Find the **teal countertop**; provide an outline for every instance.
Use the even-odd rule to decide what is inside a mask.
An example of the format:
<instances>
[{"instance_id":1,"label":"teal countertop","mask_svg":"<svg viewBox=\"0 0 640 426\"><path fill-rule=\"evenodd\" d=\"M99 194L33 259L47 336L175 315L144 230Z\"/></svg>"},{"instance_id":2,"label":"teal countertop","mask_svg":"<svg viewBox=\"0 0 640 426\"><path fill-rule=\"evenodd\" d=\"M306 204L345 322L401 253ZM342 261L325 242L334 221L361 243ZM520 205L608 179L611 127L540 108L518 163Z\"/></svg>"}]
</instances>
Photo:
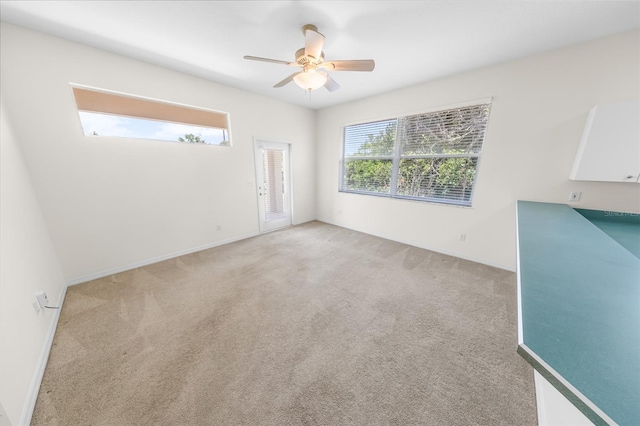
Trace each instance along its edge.
<instances>
[{"instance_id":1,"label":"teal countertop","mask_svg":"<svg viewBox=\"0 0 640 426\"><path fill-rule=\"evenodd\" d=\"M640 245L640 221L632 215L586 210L576 210L567 205L559 204L518 201L517 208L519 328L519 352L590 419L596 424L617 423L621 425L640 425L640 259L636 250Z\"/></svg>"},{"instance_id":2,"label":"teal countertop","mask_svg":"<svg viewBox=\"0 0 640 426\"><path fill-rule=\"evenodd\" d=\"M603 211L580 209L574 209L583 216L640 259L640 214L634 214L619 212Z\"/></svg>"}]
</instances>

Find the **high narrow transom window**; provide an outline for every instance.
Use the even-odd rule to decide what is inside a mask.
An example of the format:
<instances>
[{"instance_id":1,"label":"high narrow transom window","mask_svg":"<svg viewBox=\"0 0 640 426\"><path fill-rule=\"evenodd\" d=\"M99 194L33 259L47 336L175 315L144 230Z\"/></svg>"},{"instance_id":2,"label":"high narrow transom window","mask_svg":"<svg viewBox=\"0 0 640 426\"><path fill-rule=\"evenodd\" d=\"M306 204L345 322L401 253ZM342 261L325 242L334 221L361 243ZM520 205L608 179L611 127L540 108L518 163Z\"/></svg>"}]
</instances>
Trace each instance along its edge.
<instances>
[{"instance_id":1,"label":"high narrow transom window","mask_svg":"<svg viewBox=\"0 0 640 426\"><path fill-rule=\"evenodd\" d=\"M84 133L88 136L99 136L150 139L188 143L198 143L212 145L230 145L228 114L210 110L138 97L78 87L72 87Z\"/></svg>"},{"instance_id":2,"label":"high narrow transom window","mask_svg":"<svg viewBox=\"0 0 640 426\"><path fill-rule=\"evenodd\" d=\"M344 144L340 191L467 206L471 205L479 157L481 153L490 109L490 102L470 106L401 117L387 120L352 125L344 127Z\"/></svg>"}]
</instances>

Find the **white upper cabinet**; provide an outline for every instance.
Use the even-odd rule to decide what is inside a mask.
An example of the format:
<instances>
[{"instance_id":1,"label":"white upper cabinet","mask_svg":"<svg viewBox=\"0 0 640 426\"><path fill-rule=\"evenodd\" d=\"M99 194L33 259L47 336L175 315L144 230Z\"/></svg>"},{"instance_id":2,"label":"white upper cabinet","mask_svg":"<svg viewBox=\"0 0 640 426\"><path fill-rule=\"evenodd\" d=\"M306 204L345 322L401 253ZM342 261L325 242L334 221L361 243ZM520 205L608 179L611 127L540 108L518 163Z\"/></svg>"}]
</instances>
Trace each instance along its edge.
<instances>
[{"instance_id":1,"label":"white upper cabinet","mask_svg":"<svg viewBox=\"0 0 640 426\"><path fill-rule=\"evenodd\" d=\"M592 108L588 117L570 176L571 180L622 182L640 182L640 103L638 99L628 101L598 105Z\"/></svg>"}]
</instances>

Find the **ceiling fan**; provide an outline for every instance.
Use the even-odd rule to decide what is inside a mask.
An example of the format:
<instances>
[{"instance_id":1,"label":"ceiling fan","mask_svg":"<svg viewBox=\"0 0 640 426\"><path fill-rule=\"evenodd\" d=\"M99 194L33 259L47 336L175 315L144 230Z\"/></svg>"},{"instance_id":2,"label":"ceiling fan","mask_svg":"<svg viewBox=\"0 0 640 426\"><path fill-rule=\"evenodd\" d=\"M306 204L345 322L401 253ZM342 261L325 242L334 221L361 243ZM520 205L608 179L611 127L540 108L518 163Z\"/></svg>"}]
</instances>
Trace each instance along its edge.
<instances>
[{"instance_id":1,"label":"ceiling fan","mask_svg":"<svg viewBox=\"0 0 640 426\"><path fill-rule=\"evenodd\" d=\"M272 87L277 88L281 87L293 81L302 88L308 91L312 91L324 86L328 91L332 92L340 88L337 82L330 77L327 71L372 71L376 63L372 60L337 60L325 61L324 52L322 51L325 38L322 34L317 31L317 27L310 24L302 26L302 32L305 38L305 46L295 52L295 62L291 62L280 60L251 56L244 56L244 59L280 64L290 66L296 66L302 68L302 70L292 74Z\"/></svg>"}]
</instances>

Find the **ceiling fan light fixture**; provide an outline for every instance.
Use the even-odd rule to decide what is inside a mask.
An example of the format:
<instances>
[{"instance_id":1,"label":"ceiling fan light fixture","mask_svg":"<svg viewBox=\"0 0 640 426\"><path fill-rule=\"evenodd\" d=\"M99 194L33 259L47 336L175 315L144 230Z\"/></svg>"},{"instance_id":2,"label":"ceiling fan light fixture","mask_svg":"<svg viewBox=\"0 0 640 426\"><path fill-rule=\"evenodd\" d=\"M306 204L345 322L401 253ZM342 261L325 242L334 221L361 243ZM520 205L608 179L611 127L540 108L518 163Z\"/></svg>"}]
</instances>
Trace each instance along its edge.
<instances>
[{"instance_id":1,"label":"ceiling fan light fixture","mask_svg":"<svg viewBox=\"0 0 640 426\"><path fill-rule=\"evenodd\" d=\"M297 74L293 77L294 82L300 87L308 91L312 91L320 88L324 86L326 82L328 77L326 73L322 71L318 71L314 69L309 69L301 72Z\"/></svg>"},{"instance_id":2,"label":"ceiling fan light fixture","mask_svg":"<svg viewBox=\"0 0 640 426\"><path fill-rule=\"evenodd\" d=\"M302 30L305 40L305 46L297 50L295 54L295 62L252 56L244 56L245 59L299 67L303 70L292 74L272 86L276 88L282 87L293 81L304 90L310 92L323 87L331 93L341 87L334 79L330 77L327 71L373 71L375 63L372 59L360 60L336 60L326 61L323 51L325 36L317 31L317 27L310 24L303 26Z\"/></svg>"}]
</instances>

